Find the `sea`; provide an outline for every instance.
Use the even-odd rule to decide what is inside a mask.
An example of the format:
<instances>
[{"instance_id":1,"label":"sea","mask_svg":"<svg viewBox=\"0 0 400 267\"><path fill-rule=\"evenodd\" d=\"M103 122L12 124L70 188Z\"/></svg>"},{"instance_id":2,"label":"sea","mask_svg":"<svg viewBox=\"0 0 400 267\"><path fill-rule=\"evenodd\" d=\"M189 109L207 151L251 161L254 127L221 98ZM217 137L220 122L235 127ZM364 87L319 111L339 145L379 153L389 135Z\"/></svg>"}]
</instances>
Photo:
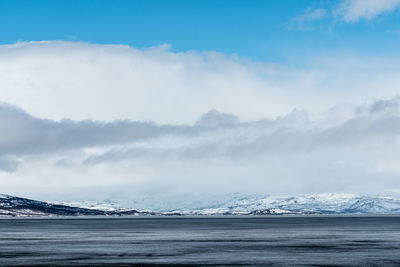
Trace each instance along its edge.
<instances>
[{"instance_id":1,"label":"sea","mask_svg":"<svg viewBox=\"0 0 400 267\"><path fill-rule=\"evenodd\" d=\"M0 219L0 266L223 266L400 266L400 216L324 216L318 215L288 216L247 216L150 217L92 217L4 218Z\"/></svg>"}]
</instances>

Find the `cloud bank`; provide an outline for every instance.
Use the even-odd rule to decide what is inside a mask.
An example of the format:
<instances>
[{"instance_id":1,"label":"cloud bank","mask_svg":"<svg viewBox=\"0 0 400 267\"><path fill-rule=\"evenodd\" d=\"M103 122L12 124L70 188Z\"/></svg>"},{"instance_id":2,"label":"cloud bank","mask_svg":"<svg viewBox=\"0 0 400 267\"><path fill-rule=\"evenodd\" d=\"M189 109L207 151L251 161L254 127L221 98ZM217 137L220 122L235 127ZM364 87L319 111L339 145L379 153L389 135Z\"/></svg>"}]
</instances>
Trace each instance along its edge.
<instances>
[{"instance_id":1,"label":"cloud bank","mask_svg":"<svg viewBox=\"0 0 400 267\"><path fill-rule=\"evenodd\" d=\"M234 192L280 194L291 194L333 192L350 192L365 193L394 192L400 189L398 185L400 141L400 98L376 101L368 105L340 105L319 114L312 114L303 110L295 110L282 117L252 121L241 121L234 115L211 110L192 124L160 125L154 123L128 120L109 122L64 120L60 122L35 118L16 108L4 104L0 109L2 124L0 151L0 181L3 187L12 190L46 191L79 189L84 190L91 187L110 188L121 186L118 190L132 194L131 198L138 195L156 194L160 196L189 193L230 193Z\"/></svg>"},{"instance_id":2,"label":"cloud bank","mask_svg":"<svg viewBox=\"0 0 400 267\"><path fill-rule=\"evenodd\" d=\"M78 192L85 197L113 194L133 198L145 195L164 195L242 192L285 195L309 193L334 192L373 193L398 190L400 115L398 92L400 81L400 65L397 57L385 58L370 57L354 54L326 54L302 59L302 64L289 65L257 62L211 52L189 52L177 53L167 46L139 49L126 46L62 42L32 42L0 46L0 90L1 94L0 117L0 183L5 193L45 199L52 192L56 194Z\"/></svg>"},{"instance_id":3,"label":"cloud bank","mask_svg":"<svg viewBox=\"0 0 400 267\"><path fill-rule=\"evenodd\" d=\"M111 121L120 119L141 120L148 120L160 123L190 123L207 111L214 109L234 114L249 121L264 118L271 118L288 113L294 108L318 112L345 101L358 104L378 98L392 96L397 93L400 82L400 66L398 58L373 58L355 54L323 54L304 58L299 55L299 63L286 65L245 60L233 55L229 56L213 52L174 52L167 46L140 49L124 46L52 41L54 42L34 42L0 46L0 85L1 101L15 105L40 118L59 121L63 119L80 120L90 119L94 120ZM360 93L365 97L360 99Z\"/></svg>"}]
</instances>

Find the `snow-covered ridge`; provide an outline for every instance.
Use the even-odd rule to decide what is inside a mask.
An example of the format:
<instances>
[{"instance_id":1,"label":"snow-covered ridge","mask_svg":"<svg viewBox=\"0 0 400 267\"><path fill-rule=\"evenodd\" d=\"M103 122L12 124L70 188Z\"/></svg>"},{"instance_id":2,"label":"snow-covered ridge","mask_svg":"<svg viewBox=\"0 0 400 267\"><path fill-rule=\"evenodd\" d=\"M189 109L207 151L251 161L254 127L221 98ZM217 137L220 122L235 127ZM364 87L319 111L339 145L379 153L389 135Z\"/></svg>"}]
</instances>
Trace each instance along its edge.
<instances>
[{"instance_id":1,"label":"snow-covered ridge","mask_svg":"<svg viewBox=\"0 0 400 267\"><path fill-rule=\"evenodd\" d=\"M208 204L202 203L200 206L199 203L190 205L183 208L153 211L128 207L121 208L116 201L96 202L65 202L51 203L4 195L0 195L0 215L19 216L77 216L81 215L90 216L100 215L107 216L140 215L144 216L157 215L161 216L200 215L274 215L297 214L400 214L400 198L393 196L360 196L348 194L326 194L308 195L293 197L280 197L253 195L240 195L236 194L225 200L211 202Z\"/></svg>"},{"instance_id":2,"label":"snow-covered ridge","mask_svg":"<svg viewBox=\"0 0 400 267\"><path fill-rule=\"evenodd\" d=\"M235 194L221 200L215 201L195 201L191 200L179 207L174 207L174 204L160 206L158 202L154 203L150 203L151 200L133 201L133 206L123 206L127 209L134 208L149 210L145 207L150 207L158 212L165 213L169 212L176 213L197 215L232 214L259 214L263 213L268 214L334 214L400 214L400 197L394 196L381 196L359 195L336 193L305 195L293 197L281 197L265 195L247 195ZM121 208L117 201L95 202L63 202L60 204L71 205L86 208L93 208L107 210L120 210Z\"/></svg>"},{"instance_id":3,"label":"snow-covered ridge","mask_svg":"<svg viewBox=\"0 0 400 267\"><path fill-rule=\"evenodd\" d=\"M336 214L396 214L400 213L400 198L392 196L362 196L356 195L331 193L333 194L328 194L306 195L295 197L254 196L241 196L235 197L221 204L218 208L233 211L249 211L267 209L287 210L292 212L307 213Z\"/></svg>"},{"instance_id":4,"label":"snow-covered ridge","mask_svg":"<svg viewBox=\"0 0 400 267\"><path fill-rule=\"evenodd\" d=\"M6 195L0 195L0 216L96 216L103 215L101 216L126 215L152 215L152 214L131 209L129 210L123 210L111 211L96 209L92 209L56 204L17 197Z\"/></svg>"}]
</instances>

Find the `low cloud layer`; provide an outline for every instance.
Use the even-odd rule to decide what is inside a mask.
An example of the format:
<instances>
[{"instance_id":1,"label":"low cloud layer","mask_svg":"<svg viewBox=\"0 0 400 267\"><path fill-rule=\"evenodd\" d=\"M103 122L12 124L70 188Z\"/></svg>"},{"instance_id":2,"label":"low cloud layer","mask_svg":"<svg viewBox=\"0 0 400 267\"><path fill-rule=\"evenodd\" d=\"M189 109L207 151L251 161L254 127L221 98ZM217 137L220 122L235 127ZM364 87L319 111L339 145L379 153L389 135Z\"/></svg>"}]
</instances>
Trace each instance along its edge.
<instances>
[{"instance_id":1,"label":"low cloud layer","mask_svg":"<svg viewBox=\"0 0 400 267\"><path fill-rule=\"evenodd\" d=\"M92 188L97 187L103 188L119 186L135 195L157 194L164 195L184 193L211 193L252 192L268 194L291 194L329 192L346 192L369 193L394 192L400 189L398 185L400 145L400 99L396 98L382 100L366 105L340 105L321 113L312 113L302 110L295 110L284 116L253 121L243 121L234 115L211 110L191 124L166 125L130 120L110 122L64 120L60 122L36 118L13 106L1 105L0 112L2 127L0 134L0 181L4 188L17 191L27 187L38 192Z\"/></svg>"}]
</instances>

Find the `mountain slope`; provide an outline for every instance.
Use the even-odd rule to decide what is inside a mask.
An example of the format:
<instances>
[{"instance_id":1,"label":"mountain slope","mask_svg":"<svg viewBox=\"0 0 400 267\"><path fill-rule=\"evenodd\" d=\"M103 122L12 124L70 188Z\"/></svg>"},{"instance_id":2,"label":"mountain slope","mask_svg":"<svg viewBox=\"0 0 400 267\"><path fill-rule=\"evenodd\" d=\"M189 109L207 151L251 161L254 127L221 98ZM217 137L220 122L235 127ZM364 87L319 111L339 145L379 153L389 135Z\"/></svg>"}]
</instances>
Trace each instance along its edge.
<instances>
[{"instance_id":1,"label":"mountain slope","mask_svg":"<svg viewBox=\"0 0 400 267\"><path fill-rule=\"evenodd\" d=\"M0 215L13 216L98 216L149 215L179 216L180 215L270 215L293 214L400 214L400 199L392 196L359 196L347 194L327 194L309 195L294 197L279 197L252 195L240 195L236 194L224 200L208 203L188 205L183 208L158 210L157 212L149 211L141 211L131 208L120 208L116 202L110 201L103 203L91 203L85 202L61 203L57 204L6 195L0 195ZM142 207L146 204L142 202Z\"/></svg>"},{"instance_id":2,"label":"mountain slope","mask_svg":"<svg viewBox=\"0 0 400 267\"><path fill-rule=\"evenodd\" d=\"M226 212L248 212L267 209L289 211L295 213L339 214L400 214L400 199L392 196L362 196L347 194L327 194L307 195L295 197L282 197L251 195L236 195L224 201L210 205L205 205L201 207L196 207L188 210L195 211L201 213L213 212L217 211L221 213Z\"/></svg>"},{"instance_id":3,"label":"mountain slope","mask_svg":"<svg viewBox=\"0 0 400 267\"><path fill-rule=\"evenodd\" d=\"M151 209L161 213L172 212L191 215L206 215L243 214L247 215L288 214L400 214L400 198L392 195L379 196L369 195L358 195L338 193L331 193L308 195L304 195L292 197L280 197L265 195L247 195L237 193L218 197L211 195L207 196L203 195L199 196L194 195L190 196L175 196L171 198L142 197L130 200L131 206L127 198L119 201L115 199L102 202L97 201L73 202L65 202L60 204L70 205L88 208L95 208L112 210L122 206L143 209Z\"/></svg>"},{"instance_id":4,"label":"mountain slope","mask_svg":"<svg viewBox=\"0 0 400 267\"><path fill-rule=\"evenodd\" d=\"M88 216L111 215L146 215L150 213L144 212L139 212L135 210L112 211L108 211L102 210L68 206L66 205L52 204L50 203L23 198L6 195L0 195L0 215L15 216Z\"/></svg>"}]
</instances>

